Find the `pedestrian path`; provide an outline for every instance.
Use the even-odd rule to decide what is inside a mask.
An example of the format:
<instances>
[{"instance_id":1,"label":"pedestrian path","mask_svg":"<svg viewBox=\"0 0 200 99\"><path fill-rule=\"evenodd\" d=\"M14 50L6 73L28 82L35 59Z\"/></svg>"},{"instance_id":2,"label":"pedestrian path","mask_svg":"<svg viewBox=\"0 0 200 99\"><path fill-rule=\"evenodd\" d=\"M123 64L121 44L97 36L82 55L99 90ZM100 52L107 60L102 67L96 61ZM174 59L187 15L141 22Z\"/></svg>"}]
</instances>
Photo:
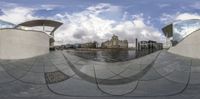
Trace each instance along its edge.
<instances>
[{"instance_id":1,"label":"pedestrian path","mask_svg":"<svg viewBox=\"0 0 200 99\"><path fill-rule=\"evenodd\" d=\"M199 59L194 59L181 56L173 54L163 50L145 56L137 59L120 62L109 63L105 62L99 62L78 57L64 51L57 51L44 55L32 58L19 60L0 60L0 97L8 98L13 97L29 97L52 98L56 98L75 97L79 98L83 97L92 98L117 98L121 97L132 98L153 98L151 99L160 98L179 98L183 99L190 96L199 96L198 92L200 91L200 63Z\"/></svg>"}]
</instances>

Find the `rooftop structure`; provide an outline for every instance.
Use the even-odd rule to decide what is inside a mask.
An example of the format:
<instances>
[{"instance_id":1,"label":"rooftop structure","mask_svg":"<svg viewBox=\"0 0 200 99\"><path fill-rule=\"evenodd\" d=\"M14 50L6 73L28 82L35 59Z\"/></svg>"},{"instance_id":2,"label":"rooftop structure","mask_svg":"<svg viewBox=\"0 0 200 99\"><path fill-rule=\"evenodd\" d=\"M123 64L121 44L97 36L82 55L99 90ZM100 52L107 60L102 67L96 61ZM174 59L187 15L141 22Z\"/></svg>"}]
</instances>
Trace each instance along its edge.
<instances>
[{"instance_id":1,"label":"rooftop structure","mask_svg":"<svg viewBox=\"0 0 200 99\"><path fill-rule=\"evenodd\" d=\"M164 34L168 40L169 41L171 41L171 45L173 46L180 42L182 40L187 36L189 35L196 30L198 30L200 27L200 20L198 19L192 19L190 20L178 21L170 24L166 26L162 29Z\"/></svg>"},{"instance_id":2,"label":"rooftop structure","mask_svg":"<svg viewBox=\"0 0 200 99\"><path fill-rule=\"evenodd\" d=\"M56 29L58 29L63 23L57 21L49 20L30 20L32 21L27 21L19 24L15 27L17 28L22 26L26 27L30 27L41 26L43 27L43 32L50 32L50 35L54 36L54 31L55 33ZM45 27L49 26L47 27L52 27L54 28L50 31L45 31Z\"/></svg>"},{"instance_id":3,"label":"rooftop structure","mask_svg":"<svg viewBox=\"0 0 200 99\"><path fill-rule=\"evenodd\" d=\"M40 30L48 34L53 37L50 38L50 47L53 47L54 45L53 43L55 42L54 37L54 33L63 23L51 20L30 20L32 21L27 21L19 24L14 28L19 28L27 30L38 30L36 31ZM41 29L42 26L42 30ZM37 28L34 28L35 27Z\"/></svg>"},{"instance_id":4,"label":"rooftop structure","mask_svg":"<svg viewBox=\"0 0 200 99\"><path fill-rule=\"evenodd\" d=\"M45 54L49 52L49 48L52 47L55 40L54 39L54 33L57 28L63 24L61 23L56 21L50 20L33 20L25 22L24 22L15 26L12 28L4 28L0 29L0 40L1 44L0 45L0 59L22 59L36 56Z\"/></svg>"},{"instance_id":5,"label":"rooftop structure","mask_svg":"<svg viewBox=\"0 0 200 99\"><path fill-rule=\"evenodd\" d=\"M172 53L188 57L196 58L200 59L200 51L199 53L200 45L200 20L198 19L192 19L190 20L178 21L168 25L162 29L164 33L164 34L168 40L166 41L170 41L171 45L172 45L169 49L168 51Z\"/></svg>"}]
</instances>

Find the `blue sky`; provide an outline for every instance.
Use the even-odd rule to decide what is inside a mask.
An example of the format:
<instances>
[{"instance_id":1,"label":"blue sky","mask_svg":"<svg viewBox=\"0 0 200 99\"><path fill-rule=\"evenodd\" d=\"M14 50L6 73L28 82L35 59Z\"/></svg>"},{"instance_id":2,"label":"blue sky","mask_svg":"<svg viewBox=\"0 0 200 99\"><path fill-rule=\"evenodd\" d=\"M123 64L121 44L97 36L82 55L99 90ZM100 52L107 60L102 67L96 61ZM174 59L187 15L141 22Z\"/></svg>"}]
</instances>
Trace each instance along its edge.
<instances>
[{"instance_id":1,"label":"blue sky","mask_svg":"<svg viewBox=\"0 0 200 99\"><path fill-rule=\"evenodd\" d=\"M57 32L55 37L58 43L75 43L84 41L86 42L96 40L101 42L110 38L114 34L119 35L123 39L127 39L134 44L134 38L145 39L151 39L161 41L163 41L163 36L161 30L161 28L167 24L178 20L195 19L199 19L200 7L200 0L0 0L0 20L8 21L17 24L24 21L35 19L51 19L63 22L64 24Z\"/></svg>"}]
</instances>

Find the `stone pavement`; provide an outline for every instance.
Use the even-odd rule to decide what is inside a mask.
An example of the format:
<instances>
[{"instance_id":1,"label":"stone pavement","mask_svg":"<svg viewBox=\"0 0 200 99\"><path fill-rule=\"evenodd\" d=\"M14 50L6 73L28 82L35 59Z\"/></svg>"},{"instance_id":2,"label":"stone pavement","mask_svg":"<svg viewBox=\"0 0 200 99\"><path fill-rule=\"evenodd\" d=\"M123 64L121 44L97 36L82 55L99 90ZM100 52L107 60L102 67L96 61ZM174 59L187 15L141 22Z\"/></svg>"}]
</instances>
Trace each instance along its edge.
<instances>
[{"instance_id":1,"label":"stone pavement","mask_svg":"<svg viewBox=\"0 0 200 99\"><path fill-rule=\"evenodd\" d=\"M194 59L176 55L163 50L145 56L140 58L123 62L116 62L112 63L100 62L84 59L74 55L70 54L65 51L58 51L52 52L46 55L41 56L28 59L18 60L0 60L0 97L7 99L22 98L45 99L49 99L78 98L93 99L112 98L116 99L117 98L122 99L126 98L153 99L187 99L191 97L195 99L198 99L200 90L200 62L198 59Z\"/></svg>"}]
</instances>

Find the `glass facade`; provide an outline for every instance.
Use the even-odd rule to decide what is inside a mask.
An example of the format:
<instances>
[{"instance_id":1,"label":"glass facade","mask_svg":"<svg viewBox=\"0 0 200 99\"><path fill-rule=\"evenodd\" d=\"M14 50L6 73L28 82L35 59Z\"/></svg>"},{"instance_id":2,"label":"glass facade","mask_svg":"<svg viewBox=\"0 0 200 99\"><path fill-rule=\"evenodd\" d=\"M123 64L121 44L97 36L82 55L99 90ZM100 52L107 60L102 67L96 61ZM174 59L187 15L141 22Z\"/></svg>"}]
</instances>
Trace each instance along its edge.
<instances>
[{"instance_id":1,"label":"glass facade","mask_svg":"<svg viewBox=\"0 0 200 99\"><path fill-rule=\"evenodd\" d=\"M199 29L200 29L200 20L198 19L192 19L190 20L179 21L174 23L173 24L173 41L178 43L179 42L187 36L193 32Z\"/></svg>"},{"instance_id":2,"label":"glass facade","mask_svg":"<svg viewBox=\"0 0 200 99\"><path fill-rule=\"evenodd\" d=\"M14 24L4 21L0 20L0 29L3 28L14 28L16 26Z\"/></svg>"}]
</instances>

